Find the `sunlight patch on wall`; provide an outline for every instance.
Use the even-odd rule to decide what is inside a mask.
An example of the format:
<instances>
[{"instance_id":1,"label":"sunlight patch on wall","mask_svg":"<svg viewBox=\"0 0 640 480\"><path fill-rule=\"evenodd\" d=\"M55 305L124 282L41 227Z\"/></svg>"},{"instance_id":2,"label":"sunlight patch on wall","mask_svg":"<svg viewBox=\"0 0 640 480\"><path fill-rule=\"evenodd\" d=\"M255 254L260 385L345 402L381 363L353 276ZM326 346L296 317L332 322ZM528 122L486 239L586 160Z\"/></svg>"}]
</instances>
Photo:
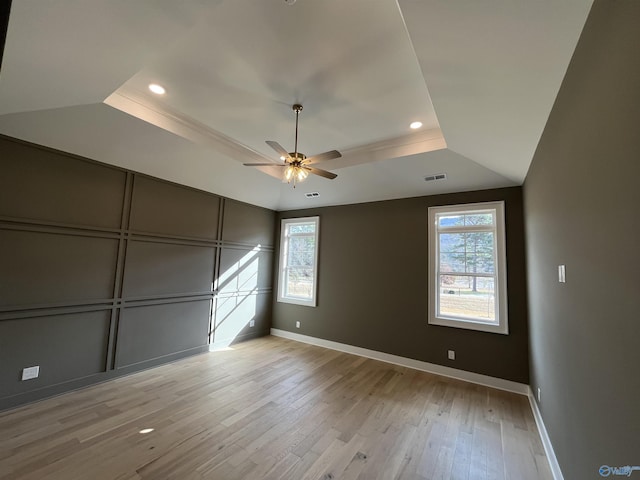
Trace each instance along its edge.
<instances>
[{"instance_id":1,"label":"sunlight patch on wall","mask_svg":"<svg viewBox=\"0 0 640 480\"><path fill-rule=\"evenodd\" d=\"M212 349L217 350L228 348L256 316L257 306L258 275L260 263L259 254L262 246L258 245L244 255L219 276L218 283L218 295L215 301L214 322Z\"/></svg>"}]
</instances>

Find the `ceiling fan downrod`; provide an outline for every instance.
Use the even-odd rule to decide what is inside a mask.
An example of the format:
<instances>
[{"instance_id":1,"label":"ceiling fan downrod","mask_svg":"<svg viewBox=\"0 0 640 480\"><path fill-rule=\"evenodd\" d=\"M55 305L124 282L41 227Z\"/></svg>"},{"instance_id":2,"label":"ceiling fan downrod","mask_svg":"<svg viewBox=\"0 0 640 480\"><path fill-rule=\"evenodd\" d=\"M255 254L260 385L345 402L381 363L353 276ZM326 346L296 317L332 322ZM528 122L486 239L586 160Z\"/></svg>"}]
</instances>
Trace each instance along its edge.
<instances>
[{"instance_id":1,"label":"ceiling fan downrod","mask_svg":"<svg viewBox=\"0 0 640 480\"><path fill-rule=\"evenodd\" d=\"M297 148L298 144L298 123L299 113L302 111L303 107L301 104L294 104L291 108L295 111L296 117L295 137L294 152L294 159L298 160L298 152Z\"/></svg>"}]
</instances>

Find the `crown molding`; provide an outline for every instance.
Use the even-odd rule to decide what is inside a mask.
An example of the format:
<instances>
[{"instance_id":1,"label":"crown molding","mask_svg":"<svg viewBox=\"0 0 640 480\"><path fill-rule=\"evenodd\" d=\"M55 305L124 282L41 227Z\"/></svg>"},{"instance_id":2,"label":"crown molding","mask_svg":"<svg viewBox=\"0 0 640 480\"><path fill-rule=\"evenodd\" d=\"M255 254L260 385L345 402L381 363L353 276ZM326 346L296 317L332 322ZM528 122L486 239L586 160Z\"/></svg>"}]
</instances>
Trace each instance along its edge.
<instances>
[{"instance_id":1,"label":"crown molding","mask_svg":"<svg viewBox=\"0 0 640 480\"><path fill-rule=\"evenodd\" d=\"M278 163L247 146L224 134L211 128L204 124L165 105L154 102L141 92L123 87L113 93L104 100L105 104L179 136L197 144L208 146L220 153L241 163L273 163L275 168L269 166L256 168L275 178L282 179L282 172ZM370 162L387 160L448 148L440 128L433 128L372 143L344 150L341 158L322 163L322 168L328 170L340 169Z\"/></svg>"},{"instance_id":2,"label":"crown molding","mask_svg":"<svg viewBox=\"0 0 640 480\"><path fill-rule=\"evenodd\" d=\"M269 158L228 136L209 127L204 124L169 107L152 102L144 95L137 91L120 89L105 99L103 103L197 144L210 147L220 153L241 163L273 163L274 167L280 165ZM278 179L282 178L282 170L268 167L256 167L256 168Z\"/></svg>"},{"instance_id":3,"label":"crown molding","mask_svg":"<svg viewBox=\"0 0 640 480\"><path fill-rule=\"evenodd\" d=\"M339 159L323 162L323 167L329 170L349 167L370 162L386 160L439 150L447 148L446 141L440 128L433 128L418 132L391 138L342 151L343 156Z\"/></svg>"}]
</instances>

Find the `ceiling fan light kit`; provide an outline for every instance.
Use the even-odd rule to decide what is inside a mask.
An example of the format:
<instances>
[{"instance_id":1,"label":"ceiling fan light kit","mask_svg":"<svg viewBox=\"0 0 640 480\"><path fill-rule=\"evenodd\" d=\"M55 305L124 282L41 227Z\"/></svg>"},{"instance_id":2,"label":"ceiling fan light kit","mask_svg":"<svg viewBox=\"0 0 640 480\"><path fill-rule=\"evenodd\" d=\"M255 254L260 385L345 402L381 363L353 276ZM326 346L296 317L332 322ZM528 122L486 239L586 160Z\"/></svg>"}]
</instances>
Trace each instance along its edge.
<instances>
[{"instance_id":1,"label":"ceiling fan light kit","mask_svg":"<svg viewBox=\"0 0 640 480\"><path fill-rule=\"evenodd\" d=\"M284 164L278 165L271 163L245 163L244 166L272 166L285 167L284 174L284 180L288 183L293 182L294 189L296 184L305 180L310 173L321 176L328 179L333 179L338 176L331 172L309 166L312 164L328 160L339 158L342 156L337 150L332 150L315 156L309 157L298 151L298 126L299 114L303 109L302 104L294 104L292 108L296 115L295 138L294 152L288 152L278 143L274 141L266 141L266 143L278 153Z\"/></svg>"},{"instance_id":2,"label":"ceiling fan light kit","mask_svg":"<svg viewBox=\"0 0 640 480\"><path fill-rule=\"evenodd\" d=\"M308 177L308 171L302 167L298 167L293 165L288 165L285 170L285 178L289 184L292 179L294 183L294 187L295 189L295 183L303 181Z\"/></svg>"}]
</instances>

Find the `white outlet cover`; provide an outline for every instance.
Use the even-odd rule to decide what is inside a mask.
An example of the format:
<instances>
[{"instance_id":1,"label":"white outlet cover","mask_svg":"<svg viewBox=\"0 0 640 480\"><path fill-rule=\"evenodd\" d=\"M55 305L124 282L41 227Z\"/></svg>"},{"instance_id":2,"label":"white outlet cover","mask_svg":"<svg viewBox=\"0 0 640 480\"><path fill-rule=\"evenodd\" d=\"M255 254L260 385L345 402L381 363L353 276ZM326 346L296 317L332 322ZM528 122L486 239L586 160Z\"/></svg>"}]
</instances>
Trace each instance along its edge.
<instances>
[{"instance_id":1,"label":"white outlet cover","mask_svg":"<svg viewBox=\"0 0 640 480\"><path fill-rule=\"evenodd\" d=\"M455 351L453 350L448 350L448 359L453 360L455 360Z\"/></svg>"},{"instance_id":2,"label":"white outlet cover","mask_svg":"<svg viewBox=\"0 0 640 480\"><path fill-rule=\"evenodd\" d=\"M250 327L254 327L255 325L255 320L250 320L250 324L249 325Z\"/></svg>"},{"instance_id":3,"label":"white outlet cover","mask_svg":"<svg viewBox=\"0 0 640 480\"><path fill-rule=\"evenodd\" d=\"M300 321L296 321L296 328L300 328Z\"/></svg>"},{"instance_id":4,"label":"white outlet cover","mask_svg":"<svg viewBox=\"0 0 640 480\"><path fill-rule=\"evenodd\" d=\"M539 386L537 389L537 399L539 403L541 400L541 389Z\"/></svg>"},{"instance_id":5,"label":"white outlet cover","mask_svg":"<svg viewBox=\"0 0 640 480\"><path fill-rule=\"evenodd\" d=\"M37 378L39 375L39 366L31 366L33 367L28 367L23 369L22 374L22 381Z\"/></svg>"}]
</instances>

